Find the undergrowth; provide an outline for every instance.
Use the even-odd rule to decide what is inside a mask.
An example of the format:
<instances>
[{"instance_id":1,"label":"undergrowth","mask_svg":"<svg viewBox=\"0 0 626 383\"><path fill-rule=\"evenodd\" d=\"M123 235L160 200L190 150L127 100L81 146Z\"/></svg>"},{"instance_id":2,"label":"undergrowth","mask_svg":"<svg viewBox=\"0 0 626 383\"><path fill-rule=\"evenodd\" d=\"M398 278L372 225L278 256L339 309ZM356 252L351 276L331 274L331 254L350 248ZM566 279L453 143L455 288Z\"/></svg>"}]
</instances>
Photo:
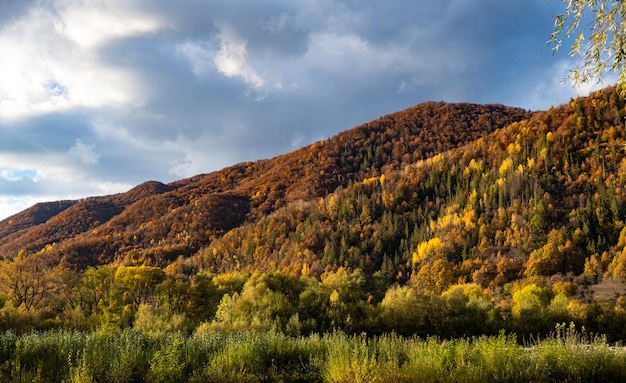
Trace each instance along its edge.
<instances>
[{"instance_id":1,"label":"undergrowth","mask_svg":"<svg viewBox=\"0 0 626 383\"><path fill-rule=\"evenodd\" d=\"M626 381L626 351L620 347L608 344L605 338L591 336L570 326L560 325L550 337L523 345L515 336L502 333L498 336L451 340L407 338L391 334L371 338L365 334L352 336L341 333L295 337L274 333L204 333L188 336L177 334L151 335L136 331L104 332L89 333L60 331L42 332L20 335L10 332L0 333L0 382L81 383L118 382L335 382L479 382L559 382Z\"/></svg>"}]
</instances>

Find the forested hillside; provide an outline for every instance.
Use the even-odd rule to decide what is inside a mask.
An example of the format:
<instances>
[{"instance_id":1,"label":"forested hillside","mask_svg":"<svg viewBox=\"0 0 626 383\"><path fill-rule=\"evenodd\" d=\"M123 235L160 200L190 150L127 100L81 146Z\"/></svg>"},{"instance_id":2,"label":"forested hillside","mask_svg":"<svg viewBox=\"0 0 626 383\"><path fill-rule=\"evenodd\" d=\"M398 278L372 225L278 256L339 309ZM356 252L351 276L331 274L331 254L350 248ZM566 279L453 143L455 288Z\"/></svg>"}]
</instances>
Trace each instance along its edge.
<instances>
[{"instance_id":1,"label":"forested hillside","mask_svg":"<svg viewBox=\"0 0 626 383\"><path fill-rule=\"evenodd\" d=\"M0 231L13 234L0 236L0 254L11 256L20 251L37 251L50 244L56 243L59 257L71 258L73 268L122 260L131 251L162 267L178 256L189 256L218 236L248 220L253 222L290 202L326 196L338 187L390 169L398 168L470 141L527 116L523 110L496 105L426 103L381 118L300 150L268 160L239 164L211 174L197 176L165 185L155 182L147 182L126 193L111 196L91 198L72 204L65 205L66 209L44 223L36 221L15 229L17 222L25 221L28 211L0 222ZM219 212L214 209L217 205L222 208Z\"/></svg>"},{"instance_id":2,"label":"forested hillside","mask_svg":"<svg viewBox=\"0 0 626 383\"><path fill-rule=\"evenodd\" d=\"M5 306L0 311L0 326L15 328L129 326L152 331L276 329L293 335L339 329L350 332L417 334L449 337L498 333L502 328L522 335L545 334L560 322L573 322L592 331L606 333L612 339L626 339L626 104L613 87L549 110L534 113L496 105L427 103L381 118L289 154L167 184L150 182L123 194L53 205L60 212L46 216L37 206L0 223L0 252L6 257L0 269L0 286Z\"/></svg>"}]
</instances>

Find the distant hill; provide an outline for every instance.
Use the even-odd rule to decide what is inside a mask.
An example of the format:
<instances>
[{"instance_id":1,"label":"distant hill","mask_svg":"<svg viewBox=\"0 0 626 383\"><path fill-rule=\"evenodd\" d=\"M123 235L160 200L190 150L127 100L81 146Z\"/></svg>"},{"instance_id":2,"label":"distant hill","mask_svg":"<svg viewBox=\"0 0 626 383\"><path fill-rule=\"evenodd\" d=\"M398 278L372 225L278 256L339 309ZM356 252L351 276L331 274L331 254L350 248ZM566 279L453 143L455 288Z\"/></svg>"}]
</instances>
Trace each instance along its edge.
<instances>
[{"instance_id":1,"label":"distant hill","mask_svg":"<svg viewBox=\"0 0 626 383\"><path fill-rule=\"evenodd\" d=\"M77 201L58 201L56 202L39 203L5 220L0 222L0 238L4 238L16 232L44 223L56 215L75 204Z\"/></svg>"},{"instance_id":2,"label":"distant hill","mask_svg":"<svg viewBox=\"0 0 626 383\"><path fill-rule=\"evenodd\" d=\"M149 181L125 193L58 204L60 208L36 219L29 219L34 207L0 222L0 254L10 257L20 251L35 252L52 243L56 243L57 255L75 267L121 261L132 251L132 256L163 266L179 256L189 257L225 233L247 222L254 222L294 201L306 201L326 196L338 187L361 181L365 178L400 169L414 162L480 138L513 122L528 118L531 114L521 109L495 105L453 104L430 102L385 116L347 131L329 139L272 159L240 164L209 174L199 175L166 185Z\"/></svg>"}]
</instances>

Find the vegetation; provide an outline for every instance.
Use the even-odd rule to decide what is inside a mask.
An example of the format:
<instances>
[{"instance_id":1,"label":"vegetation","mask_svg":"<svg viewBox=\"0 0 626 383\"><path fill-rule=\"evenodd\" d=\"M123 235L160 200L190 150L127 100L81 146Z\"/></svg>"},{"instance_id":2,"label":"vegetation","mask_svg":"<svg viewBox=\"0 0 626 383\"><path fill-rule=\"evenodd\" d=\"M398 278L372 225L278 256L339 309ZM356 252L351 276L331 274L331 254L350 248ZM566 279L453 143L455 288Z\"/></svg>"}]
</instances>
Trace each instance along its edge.
<instances>
[{"instance_id":1,"label":"vegetation","mask_svg":"<svg viewBox=\"0 0 626 383\"><path fill-rule=\"evenodd\" d=\"M294 338L275 333L249 333L217 334L201 332L191 336L170 334L150 335L136 331L84 333L78 332L54 331L17 336L13 331L0 335L0 380L15 382L236 382L386 382L483 382L562 382L623 381L626 377L626 352L620 348L609 347L603 338L592 338L560 325L551 338L520 346L515 337L502 335L442 342L437 339L404 338L392 335L370 338L339 333Z\"/></svg>"},{"instance_id":2,"label":"vegetation","mask_svg":"<svg viewBox=\"0 0 626 383\"><path fill-rule=\"evenodd\" d=\"M554 52L559 49L564 40L573 39L570 56L579 56L583 50L581 62L576 69L572 70L569 77L577 84L594 80L601 81L604 73L610 71L619 72L619 86L623 95L626 91L626 37L624 26L626 11L626 4L622 1L600 0L561 0L567 3L565 11L555 17L555 28L549 43L554 44Z\"/></svg>"},{"instance_id":3,"label":"vegetation","mask_svg":"<svg viewBox=\"0 0 626 383\"><path fill-rule=\"evenodd\" d=\"M49 205L39 205L0 223L0 254L10 257L21 251L36 252L48 245L57 244L47 255L73 269L113 262L146 262L164 267L179 256L188 257L209 244L213 239L246 222L253 222L290 203L324 197L340 186L372 176L379 176L385 167L400 169L416 161L479 138L485 134L528 116L524 110L495 105L426 103L371 122L292 153L269 160L236 165L218 172L194 177L165 185L155 182L144 183L126 193L110 196L91 198L62 206L67 208L56 215L48 216ZM32 215L49 217L44 223L30 219Z\"/></svg>"},{"instance_id":4,"label":"vegetation","mask_svg":"<svg viewBox=\"0 0 626 383\"><path fill-rule=\"evenodd\" d=\"M609 342L626 340L626 104L615 87L546 111L532 113L496 105L428 103L379 119L293 153L167 184L148 182L122 194L60 204L37 206L0 223L0 250L5 256L0 265L0 329L22 334L34 330L122 331L132 329L157 337L172 333L184 337L197 331L229 334L244 330L302 336L338 331L351 335L382 336L393 331L400 336L447 339L515 334L521 342L548 335L557 323L570 323L606 337ZM48 207L50 217L40 210Z\"/></svg>"}]
</instances>

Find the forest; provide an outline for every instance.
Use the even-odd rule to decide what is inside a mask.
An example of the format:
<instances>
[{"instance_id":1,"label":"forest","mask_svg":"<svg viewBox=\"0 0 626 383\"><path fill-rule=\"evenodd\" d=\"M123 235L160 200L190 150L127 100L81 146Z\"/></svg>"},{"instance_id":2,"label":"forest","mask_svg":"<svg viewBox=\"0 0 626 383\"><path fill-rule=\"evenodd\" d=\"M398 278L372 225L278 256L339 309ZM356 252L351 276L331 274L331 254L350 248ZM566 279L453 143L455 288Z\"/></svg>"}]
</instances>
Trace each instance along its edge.
<instances>
[{"instance_id":1,"label":"forest","mask_svg":"<svg viewBox=\"0 0 626 383\"><path fill-rule=\"evenodd\" d=\"M500 339L514 334L519 345L554 335L555 328L566 324L611 343L626 341L626 104L616 89L611 87L545 111L530 111L498 105L427 103L385 116L299 150L272 159L234 165L220 171L170 183L147 182L123 194L41 204L0 222L0 329L23 335L33 330L140 333L147 337L216 335L231 336L245 332L309 339L333 333L382 339L390 335L416 340Z\"/></svg>"}]
</instances>

